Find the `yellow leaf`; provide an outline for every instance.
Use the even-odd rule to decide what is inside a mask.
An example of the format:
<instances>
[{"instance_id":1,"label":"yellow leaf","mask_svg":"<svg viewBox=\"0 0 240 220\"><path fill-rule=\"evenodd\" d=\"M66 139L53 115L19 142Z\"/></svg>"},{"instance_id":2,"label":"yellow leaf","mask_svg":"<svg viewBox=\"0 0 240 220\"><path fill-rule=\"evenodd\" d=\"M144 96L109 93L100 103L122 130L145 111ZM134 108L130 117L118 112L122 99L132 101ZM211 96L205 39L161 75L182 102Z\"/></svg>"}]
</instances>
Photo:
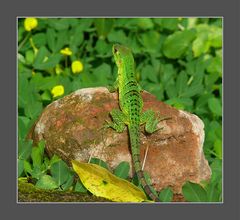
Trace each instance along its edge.
<instances>
[{"instance_id":1,"label":"yellow leaf","mask_svg":"<svg viewBox=\"0 0 240 220\"><path fill-rule=\"evenodd\" d=\"M120 202L139 202L148 201L146 196L143 191L128 181L115 176L107 170L99 165L80 162L73 160L72 163L73 168L78 175L81 181L86 188L93 194L97 196L106 198L113 201Z\"/></svg>"}]
</instances>

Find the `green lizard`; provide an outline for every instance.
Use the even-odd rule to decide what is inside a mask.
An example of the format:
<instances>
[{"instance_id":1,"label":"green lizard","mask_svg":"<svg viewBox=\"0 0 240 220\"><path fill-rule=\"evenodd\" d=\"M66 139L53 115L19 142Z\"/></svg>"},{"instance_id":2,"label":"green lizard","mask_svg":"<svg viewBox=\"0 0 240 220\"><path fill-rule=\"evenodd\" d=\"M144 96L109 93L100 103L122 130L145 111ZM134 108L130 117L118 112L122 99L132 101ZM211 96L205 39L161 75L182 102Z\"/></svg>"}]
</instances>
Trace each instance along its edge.
<instances>
[{"instance_id":1,"label":"green lizard","mask_svg":"<svg viewBox=\"0 0 240 220\"><path fill-rule=\"evenodd\" d=\"M156 201L160 201L153 191L147 183L145 178L141 167L140 156L140 125L145 123L145 129L147 133L152 133L158 129L157 127L158 121L155 117L155 113L151 110L148 110L142 113L143 104L143 100L141 96L141 89L136 79L135 72L135 66L134 59L132 53L130 49L124 46L116 44L118 45L113 45L113 54L116 64L118 68L118 76L116 81L113 86L108 90L111 92L118 90L119 96L119 103L121 111L117 109L114 109L110 112L113 122L107 124L106 127L110 127L118 132L122 132L127 124L130 139L131 151L134 168L138 178L143 188L146 193L152 200Z\"/></svg>"}]
</instances>

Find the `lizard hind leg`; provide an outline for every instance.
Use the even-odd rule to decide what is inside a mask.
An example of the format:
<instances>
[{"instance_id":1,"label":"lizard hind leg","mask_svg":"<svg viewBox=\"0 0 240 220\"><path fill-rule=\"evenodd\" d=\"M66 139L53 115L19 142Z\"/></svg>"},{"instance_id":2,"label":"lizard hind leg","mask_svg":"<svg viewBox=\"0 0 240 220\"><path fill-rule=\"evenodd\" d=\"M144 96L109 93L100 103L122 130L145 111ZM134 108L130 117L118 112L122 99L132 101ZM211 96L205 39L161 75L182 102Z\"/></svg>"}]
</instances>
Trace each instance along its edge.
<instances>
[{"instance_id":1,"label":"lizard hind leg","mask_svg":"<svg viewBox=\"0 0 240 220\"><path fill-rule=\"evenodd\" d=\"M117 131L119 133L123 132L126 127L125 124L126 126L128 119L127 121L127 116L121 111L118 109L113 109L110 113L111 116L113 121L112 122L108 122L107 120L107 125L106 123L105 127L110 127Z\"/></svg>"},{"instance_id":2,"label":"lizard hind leg","mask_svg":"<svg viewBox=\"0 0 240 220\"><path fill-rule=\"evenodd\" d=\"M140 117L140 124L142 124L146 123L145 126L145 131L148 133L152 133L160 129L158 127L157 129L158 122L159 122L156 116L155 117L155 112L151 110L146 110L148 111L143 112Z\"/></svg>"}]
</instances>

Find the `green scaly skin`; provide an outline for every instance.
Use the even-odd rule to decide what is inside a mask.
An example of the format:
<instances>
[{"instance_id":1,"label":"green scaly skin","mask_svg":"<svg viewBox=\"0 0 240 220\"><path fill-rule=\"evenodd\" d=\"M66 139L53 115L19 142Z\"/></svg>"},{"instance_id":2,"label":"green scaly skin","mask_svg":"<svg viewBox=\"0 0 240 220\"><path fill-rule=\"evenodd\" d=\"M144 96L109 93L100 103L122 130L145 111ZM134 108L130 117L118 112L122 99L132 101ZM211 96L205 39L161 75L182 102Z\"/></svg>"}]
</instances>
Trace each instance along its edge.
<instances>
[{"instance_id":1,"label":"green scaly skin","mask_svg":"<svg viewBox=\"0 0 240 220\"><path fill-rule=\"evenodd\" d=\"M146 111L142 112L143 105L143 101L141 95L141 90L140 86L137 82L135 74L135 66L134 59L132 53L130 49L124 46L120 45L113 45L113 53L116 64L118 68L118 76L116 81L112 87L108 89L112 92L118 90L119 96L119 103L121 111L117 109L113 109L110 114L114 122L108 123L106 127L110 127L114 129L118 132L123 132L127 124L129 133L131 148L132 158L135 171L140 182L145 192L152 200L156 201L160 201L154 192L147 183L145 178L141 167L140 156L140 125L145 123L145 128L146 132L151 133L157 130L158 121L155 117L155 113L151 110Z\"/></svg>"}]
</instances>

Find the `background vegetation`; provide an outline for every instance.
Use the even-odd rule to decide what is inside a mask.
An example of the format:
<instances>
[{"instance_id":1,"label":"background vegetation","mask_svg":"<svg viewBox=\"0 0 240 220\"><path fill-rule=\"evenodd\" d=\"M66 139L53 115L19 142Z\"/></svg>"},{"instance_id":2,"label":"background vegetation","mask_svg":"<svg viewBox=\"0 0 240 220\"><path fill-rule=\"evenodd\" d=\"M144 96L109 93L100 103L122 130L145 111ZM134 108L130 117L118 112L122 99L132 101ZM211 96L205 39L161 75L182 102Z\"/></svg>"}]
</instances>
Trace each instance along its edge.
<instances>
[{"instance_id":1,"label":"background vegetation","mask_svg":"<svg viewBox=\"0 0 240 220\"><path fill-rule=\"evenodd\" d=\"M222 201L222 18L216 18L84 18L39 18L26 23L26 19L19 19L18 24L18 136L19 143L18 156L18 177L26 177L39 187L46 189L72 190L88 193L79 181L75 183L73 171L61 160L57 157L49 158L44 154L44 143L40 143L36 148L32 148L32 142L25 140L27 133L45 106L54 100L81 88L87 87L106 86L114 82L117 70L113 61L111 48L113 43L118 43L126 45L132 48L136 62L137 77L142 87L157 96L157 98L179 109L183 109L198 115L204 121L206 134L204 146L205 155L212 169L213 174L210 183L203 183L199 185L187 182L183 188L184 197L188 201ZM168 187L160 195L161 201L170 201L172 196ZM126 172L128 168L127 164L120 165L120 169L124 170L124 178L128 178ZM108 166L95 158L93 162Z\"/></svg>"}]
</instances>

